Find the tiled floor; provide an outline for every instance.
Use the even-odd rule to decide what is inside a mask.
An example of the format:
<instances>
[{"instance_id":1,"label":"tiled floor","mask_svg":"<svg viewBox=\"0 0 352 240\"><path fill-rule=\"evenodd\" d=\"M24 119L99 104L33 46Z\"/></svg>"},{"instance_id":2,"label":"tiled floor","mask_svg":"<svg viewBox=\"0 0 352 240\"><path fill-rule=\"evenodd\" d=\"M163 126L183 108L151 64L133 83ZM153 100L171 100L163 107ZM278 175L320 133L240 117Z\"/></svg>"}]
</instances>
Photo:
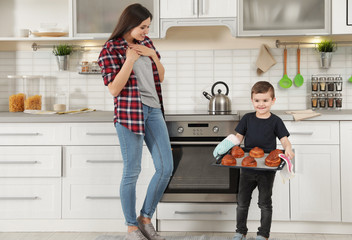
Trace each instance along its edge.
<instances>
[{"instance_id":1,"label":"tiled floor","mask_svg":"<svg viewBox=\"0 0 352 240\"><path fill-rule=\"evenodd\" d=\"M122 235L125 233L105 233L97 232L93 233L81 232L41 232L27 233L23 232L19 233L4 233L0 232L0 240L92 240L96 239L99 235ZM278 233L272 233L271 238L279 239L300 240L331 240L329 239L338 240L352 240L352 235L340 235L318 234L304 234L284 233L286 234ZM231 233L214 233L192 232L162 232L161 235L166 236L195 236L199 235L216 236L224 236L231 237L235 234ZM255 237L255 233L250 233L247 237Z\"/></svg>"}]
</instances>

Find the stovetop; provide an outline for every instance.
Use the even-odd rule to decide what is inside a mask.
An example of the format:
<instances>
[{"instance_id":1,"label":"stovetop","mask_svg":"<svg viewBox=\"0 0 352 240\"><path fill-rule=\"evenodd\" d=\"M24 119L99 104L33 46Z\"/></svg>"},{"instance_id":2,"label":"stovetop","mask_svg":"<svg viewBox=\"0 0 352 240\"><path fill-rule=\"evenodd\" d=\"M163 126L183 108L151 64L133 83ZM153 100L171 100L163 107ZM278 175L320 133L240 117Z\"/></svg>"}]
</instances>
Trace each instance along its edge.
<instances>
[{"instance_id":1,"label":"stovetop","mask_svg":"<svg viewBox=\"0 0 352 240\"><path fill-rule=\"evenodd\" d=\"M231 114L223 115L212 115L205 111L192 111L178 110L176 111L165 111L165 118L166 122L174 121L178 121L178 122L182 121L187 122L202 121L200 122L215 121L239 121L239 116L237 111L232 111Z\"/></svg>"}]
</instances>

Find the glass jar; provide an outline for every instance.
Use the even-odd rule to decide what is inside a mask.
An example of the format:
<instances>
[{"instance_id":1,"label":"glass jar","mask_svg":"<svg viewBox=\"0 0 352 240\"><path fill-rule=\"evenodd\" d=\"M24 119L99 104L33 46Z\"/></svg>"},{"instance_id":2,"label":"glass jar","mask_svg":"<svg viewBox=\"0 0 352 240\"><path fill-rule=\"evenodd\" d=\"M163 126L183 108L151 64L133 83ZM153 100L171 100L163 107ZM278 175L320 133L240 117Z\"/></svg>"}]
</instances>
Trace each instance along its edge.
<instances>
[{"instance_id":1,"label":"glass jar","mask_svg":"<svg viewBox=\"0 0 352 240\"><path fill-rule=\"evenodd\" d=\"M312 77L312 84L311 82L312 86L312 91L318 91L318 77Z\"/></svg>"},{"instance_id":2,"label":"glass jar","mask_svg":"<svg viewBox=\"0 0 352 240\"><path fill-rule=\"evenodd\" d=\"M340 93L336 93L335 96L335 105L337 109L343 108L342 107L342 94Z\"/></svg>"},{"instance_id":3,"label":"glass jar","mask_svg":"<svg viewBox=\"0 0 352 240\"><path fill-rule=\"evenodd\" d=\"M327 98L326 100L326 95L325 93L321 93L320 95L319 93L319 108L326 108L326 102Z\"/></svg>"},{"instance_id":4,"label":"glass jar","mask_svg":"<svg viewBox=\"0 0 352 240\"><path fill-rule=\"evenodd\" d=\"M316 109L318 106L318 94L314 93L313 93L311 97L311 105L312 109Z\"/></svg>"},{"instance_id":5,"label":"glass jar","mask_svg":"<svg viewBox=\"0 0 352 240\"><path fill-rule=\"evenodd\" d=\"M342 91L342 77L336 77L335 82L336 91Z\"/></svg>"},{"instance_id":6,"label":"glass jar","mask_svg":"<svg viewBox=\"0 0 352 240\"><path fill-rule=\"evenodd\" d=\"M319 80L319 87L320 91L326 91L326 77L320 77Z\"/></svg>"},{"instance_id":7,"label":"glass jar","mask_svg":"<svg viewBox=\"0 0 352 240\"><path fill-rule=\"evenodd\" d=\"M93 61L91 64L90 72L95 73L99 73L100 71L100 66L99 66L97 61Z\"/></svg>"},{"instance_id":8,"label":"glass jar","mask_svg":"<svg viewBox=\"0 0 352 240\"><path fill-rule=\"evenodd\" d=\"M53 110L56 112L62 112L66 111L66 95L63 91L59 91L59 92L55 94L55 102L53 106Z\"/></svg>"},{"instance_id":9,"label":"glass jar","mask_svg":"<svg viewBox=\"0 0 352 240\"><path fill-rule=\"evenodd\" d=\"M333 108L334 106L334 100L335 102L334 94L332 93L328 93L327 96L327 100L328 98L327 102L328 108Z\"/></svg>"},{"instance_id":10,"label":"glass jar","mask_svg":"<svg viewBox=\"0 0 352 240\"><path fill-rule=\"evenodd\" d=\"M82 61L81 68L81 72L84 73L88 73L89 71L89 66L88 61Z\"/></svg>"},{"instance_id":11,"label":"glass jar","mask_svg":"<svg viewBox=\"0 0 352 240\"><path fill-rule=\"evenodd\" d=\"M334 87L335 83L334 82L334 78L332 77L328 77L327 80L327 85L328 91L334 91Z\"/></svg>"}]
</instances>

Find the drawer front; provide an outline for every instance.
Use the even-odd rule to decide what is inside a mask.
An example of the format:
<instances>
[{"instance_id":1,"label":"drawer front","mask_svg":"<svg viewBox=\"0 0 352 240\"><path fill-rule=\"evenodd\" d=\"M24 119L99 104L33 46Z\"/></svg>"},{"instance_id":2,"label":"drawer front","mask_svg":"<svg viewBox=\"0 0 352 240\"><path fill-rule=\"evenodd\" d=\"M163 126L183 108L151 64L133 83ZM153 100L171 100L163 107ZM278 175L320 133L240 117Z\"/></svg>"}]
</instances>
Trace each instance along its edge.
<instances>
[{"instance_id":1,"label":"drawer front","mask_svg":"<svg viewBox=\"0 0 352 240\"><path fill-rule=\"evenodd\" d=\"M285 125L290 133L289 141L290 140L292 144L339 144L339 122L335 121L300 121L296 122L292 121L285 121Z\"/></svg>"},{"instance_id":2,"label":"drawer front","mask_svg":"<svg viewBox=\"0 0 352 240\"><path fill-rule=\"evenodd\" d=\"M110 123L87 123L73 124L69 124L70 140L70 145L119 145L118 137L114 126L112 122Z\"/></svg>"},{"instance_id":3,"label":"drawer front","mask_svg":"<svg viewBox=\"0 0 352 240\"><path fill-rule=\"evenodd\" d=\"M121 202L119 191L119 182L111 183L103 183L89 184L66 181L64 181L63 194L63 218L86 218L109 219L125 219L122 211ZM146 185L137 185L136 195L136 209L140 209L143 203L147 187Z\"/></svg>"},{"instance_id":4,"label":"drawer front","mask_svg":"<svg viewBox=\"0 0 352 240\"><path fill-rule=\"evenodd\" d=\"M61 218L61 179L59 178L26 179L26 178L21 179L3 178L0 181L0 219L28 219L33 218L37 219L42 218L58 219Z\"/></svg>"},{"instance_id":5,"label":"drawer front","mask_svg":"<svg viewBox=\"0 0 352 240\"><path fill-rule=\"evenodd\" d=\"M61 146L9 146L7 147L0 147L0 177L61 177Z\"/></svg>"},{"instance_id":6,"label":"drawer front","mask_svg":"<svg viewBox=\"0 0 352 240\"><path fill-rule=\"evenodd\" d=\"M12 124L6 123L2 123L0 127L0 145L62 145L66 137L67 131L65 131L65 126L61 124L45 123L30 123L26 124L20 123Z\"/></svg>"},{"instance_id":7,"label":"drawer front","mask_svg":"<svg viewBox=\"0 0 352 240\"><path fill-rule=\"evenodd\" d=\"M119 146L68 146L64 148L64 176L69 178L84 179L96 179L115 180L120 181L122 176L123 166L123 160ZM143 147L142 162L142 170L138 180L142 181L147 181L154 172L154 168L151 156L146 146Z\"/></svg>"},{"instance_id":8,"label":"drawer front","mask_svg":"<svg viewBox=\"0 0 352 240\"><path fill-rule=\"evenodd\" d=\"M209 204L187 203L159 203L158 205L157 218L160 220L164 219L173 220L236 220L236 204L230 203L232 204Z\"/></svg>"}]
</instances>

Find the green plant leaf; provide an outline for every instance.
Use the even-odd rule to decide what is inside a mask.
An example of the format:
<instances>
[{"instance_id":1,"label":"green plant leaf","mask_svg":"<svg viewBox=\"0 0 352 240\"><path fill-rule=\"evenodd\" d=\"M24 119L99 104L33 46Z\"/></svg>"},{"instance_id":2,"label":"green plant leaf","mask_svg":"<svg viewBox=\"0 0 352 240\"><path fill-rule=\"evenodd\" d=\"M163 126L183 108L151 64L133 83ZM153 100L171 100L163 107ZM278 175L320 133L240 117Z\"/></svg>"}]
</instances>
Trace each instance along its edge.
<instances>
[{"instance_id":1,"label":"green plant leaf","mask_svg":"<svg viewBox=\"0 0 352 240\"><path fill-rule=\"evenodd\" d=\"M337 46L336 47L336 43L331 40L324 40L319 43L317 43L317 51L322 52L333 52L335 51Z\"/></svg>"},{"instance_id":2,"label":"green plant leaf","mask_svg":"<svg viewBox=\"0 0 352 240\"><path fill-rule=\"evenodd\" d=\"M65 44L61 44L59 45L54 45L53 50L53 54L56 56L61 56L70 55L73 50L73 47L71 45Z\"/></svg>"}]
</instances>

